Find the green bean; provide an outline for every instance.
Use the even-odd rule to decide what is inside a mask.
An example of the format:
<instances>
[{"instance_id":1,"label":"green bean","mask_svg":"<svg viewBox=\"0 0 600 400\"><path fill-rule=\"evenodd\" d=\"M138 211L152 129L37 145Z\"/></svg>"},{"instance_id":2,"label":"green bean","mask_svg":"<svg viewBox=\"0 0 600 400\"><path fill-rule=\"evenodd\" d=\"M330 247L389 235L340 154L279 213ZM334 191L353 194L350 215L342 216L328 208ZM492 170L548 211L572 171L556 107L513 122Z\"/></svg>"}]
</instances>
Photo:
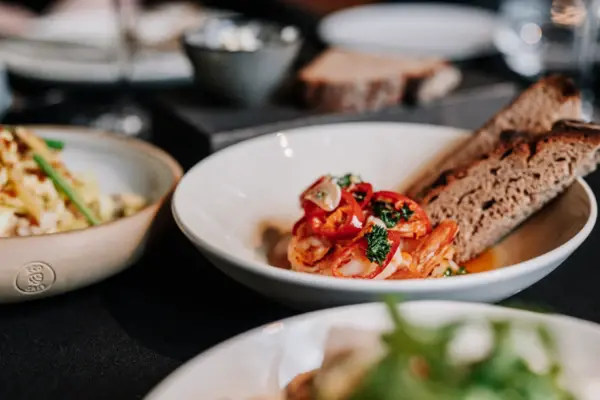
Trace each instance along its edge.
<instances>
[{"instance_id":1,"label":"green bean","mask_svg":"<svg viewBox=\"0 0 600 400\"><path fill-rule=\"evenodd\" d=\"M92 210L88 208L76 192L61 174L46 160L38 154L34 154L33 159L44 173L51 179L55 186L65 194L85 217L91 225L99 225L100 223L99 219L95 216Z\"/></svg>"}]
</instances>

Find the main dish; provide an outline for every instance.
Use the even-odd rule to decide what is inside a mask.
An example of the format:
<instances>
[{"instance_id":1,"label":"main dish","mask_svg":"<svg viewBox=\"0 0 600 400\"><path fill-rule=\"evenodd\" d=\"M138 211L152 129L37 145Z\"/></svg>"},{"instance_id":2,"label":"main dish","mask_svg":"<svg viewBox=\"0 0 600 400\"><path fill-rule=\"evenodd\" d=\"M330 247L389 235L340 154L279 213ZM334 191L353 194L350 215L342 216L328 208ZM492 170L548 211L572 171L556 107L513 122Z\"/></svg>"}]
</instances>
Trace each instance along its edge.
<instances>
[{"instance_id":1,"label":"main dish","mask_svg":"<svg viewBox=\"0 0 600 400\"><path fill-rule=\"evenodd\" d=\"M372 185L351 174L339 177L323 176L301 194L300 203L305 215L293 226L292 238L287 249L287 257L292 270L344 278L385 279L435 278L466 273L464 265L480 256L522 223L562 193L579 178L593 172L600 161L600 126L578 120L581 116L580 92L568 78L550 75L533 85L474 133L455 151L449 153L408 187L410 197L390 191L374 191Z\"/></svg>"},{"instance_id":2,"label":"main dish","mask_svg":"<svg viewBox=\"0 0 600 400\"><path fill-rule=\"evenodd\" d=\"M513 333L517 327L507 321L488 321L491 345L474 351L473 345L464 351L460 342L475 335L479 338L486 336L485 326L474 326L466 321L453 323L437 328L428 328L411 324L403 319L393 302L387 302L394 326L392 330L380 336L375 332L352 329L335 328L329 333L322 363L318 369L300 374L289 383L283 391L269 400L469 400L573 400L577 398L560 384L561 364L558 359L553 337L544 326L519 326L520 333L533 339L527 348L532 352L524 352L516 346Z\"/></svg>"},{"instance_id":3,"label":"main dish","mask_svg":"<svg viewBox=\"0 0 600 400\"><path fill-rule=\"evenodd\" d=\"M338 177L327 175L321 177L301 194L300 201L304 214L294 225L287 252L291 270L347 278L378 279L395 279L441 277L465 273L465 269L455 263L453 242L458 232L458 225L452 220L444 220L433 229L427 214L416 202L401 194L390 191L375 191L370 183L361 180L358 175L348 174Z\"/></svg>"},{"instance_id":4,"label":"main dish","mask_svg":"<svg viewBox=\"0 0 600 400\"><path fill-rule=\"evenodd\" d=\"M25 128L0 126L0 237L11 237L47 234L81 229L130 215L143 208L146 203L145 199L135 194L118 194L110 195L102 194L92 175L76 175L69 171L61 159L61 151L65 144L59 140L42 139Z\"/></svg>"}]
</instances>

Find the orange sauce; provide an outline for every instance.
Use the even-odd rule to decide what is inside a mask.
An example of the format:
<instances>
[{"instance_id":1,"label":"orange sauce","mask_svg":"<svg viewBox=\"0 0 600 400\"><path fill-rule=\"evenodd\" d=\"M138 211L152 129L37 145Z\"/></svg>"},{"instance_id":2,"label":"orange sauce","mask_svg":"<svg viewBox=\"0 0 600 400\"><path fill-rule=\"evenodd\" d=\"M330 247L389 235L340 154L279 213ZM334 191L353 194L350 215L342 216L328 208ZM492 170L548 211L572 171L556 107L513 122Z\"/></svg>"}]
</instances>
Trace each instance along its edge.
<instances>
[{"instance_id":1,"label":"orange sauce","mask_svg":"<svg viewBox=\"0 0 600 400\"><path fill-rule=\"evenodd\" d=\"M497 268L496 260L496 256L494 248L490 248L478 256L465 263L466 270L470 273L478 273L492 270Z\"/></svg>"}]
</instances>

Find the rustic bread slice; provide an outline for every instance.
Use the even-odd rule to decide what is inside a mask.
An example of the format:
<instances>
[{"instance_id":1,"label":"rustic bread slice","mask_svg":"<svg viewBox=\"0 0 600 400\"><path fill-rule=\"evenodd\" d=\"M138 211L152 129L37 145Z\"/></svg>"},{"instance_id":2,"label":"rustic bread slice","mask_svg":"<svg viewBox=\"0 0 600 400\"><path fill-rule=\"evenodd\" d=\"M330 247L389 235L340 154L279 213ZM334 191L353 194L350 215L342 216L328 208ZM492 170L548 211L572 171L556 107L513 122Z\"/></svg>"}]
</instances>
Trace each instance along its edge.
<instances>
[{"instance_id":1,"label":"rustic bread slice","mask_svg":"<svg viewBox=\"0 0 600 400\"><path fill-rule=\"evenodd\" d=\"M493 150L499 142L501 132L508 130L526 131L534 135L545 133L550 130L554 122L561 119L581 119L581 101L579 91L571 80L561 75L553 75L542 79L523 92L513 102L490 119L486 124L473 134L473 137L460 147L460 151L454 151L438 162L433 164L418 177L405 193L414 198L421 198L422 193L431 185L441 172L458 167L476 159L480 156Z\"/></svg>"},{"instance_id":2,"label":"rustic bread slice","mask_svg":"<svg viewBox=\"0 0 600 400\"><path fill-rule=\"evenodd\" d=\"M325 51L299 72L298 76L303 86L305 100L308 106L326 112L355 112L372 111L388 106L396 105L407 97L416 102L425 103L444 95L457 86L461 79L460 71L445 61L437 58L410 58L386 55L369 54L333 48Z\"/></svg>"},{"instance_id":3,"label":"rustic bread slice","mask_svg":"<svg viewBox=\"0 0 600 400\"><path fill-rule=\"evenodd\" d=\"M588 124L577 121L561 121L556 123L552 131L531 141L516 137L508 143L501 143L494 151L465 167L447 173L425 196L422 205L435 225L445 218L455 219L459 224L460 232L456 240L458 262L464 262L478 255L504 236L571 185L578 176L586 175L595 169L600 159L600 125Z\"/></svg>"}]
</instances>

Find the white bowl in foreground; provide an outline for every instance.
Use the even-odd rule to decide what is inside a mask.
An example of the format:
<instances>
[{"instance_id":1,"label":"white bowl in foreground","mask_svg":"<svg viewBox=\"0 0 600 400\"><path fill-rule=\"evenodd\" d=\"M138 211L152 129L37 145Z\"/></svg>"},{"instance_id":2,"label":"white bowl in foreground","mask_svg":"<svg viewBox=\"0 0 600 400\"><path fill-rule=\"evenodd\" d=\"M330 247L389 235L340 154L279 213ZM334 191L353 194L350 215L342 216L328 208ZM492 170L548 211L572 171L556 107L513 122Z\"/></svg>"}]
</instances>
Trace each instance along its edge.
<instances>
[{"instance_id":1,"label":"white bowl in foreground","mask_svg":"<svg viewBox=\"0 0 600 400\"><path fill-rule=\"evenodd\" d=\"M363 304L306 314L264 326L235 337L201 354L176 371L147 396L145 400L182 400L211 399L247 400L259 395L272 394L282 388L296 375L319 367L323 357L327 334L333 328L357 328L367 330L386 331L390 326L387 310L380 304ZM559 357L563 366L566 385L582 400L598 399L598 386L593 397L591 383L600 381L600 371L597 367L597 361L600 356L600 326L591 323L557 315L547 315L487 305L452 302L425 301L403 304L401 309L406 318L415 323L432 326L453 321L492 319L508 320L526 324L545 324L556 338ZM528 343L526 335L516 335L516 344L521 348ZM468 349L469 354L484 344L479 341L472 341Z\"/></svg>"},{"instance_id":2,"label":"white bowl in foreground","mask_svg":"<svg viewBox=\"0 0 600 400\"><path fill-rule=\"evenodd\" d=\"M289 230L300 214L298 197L302 190L319 176L328 173L338 175L350 172L358 173L378 190L401 190L404 183L436 157L460 144L469 135L454 128L414 124L390 123L348 123L308 127L278 133L250 140L218 152L199 163L185 175L175 192L172 206L175 219L182 230L210 261L226 274L260 293L296 307L313 308L380 300L383 294L401 295L409 299L435 299L489 302L499 301L524 289L546 276L567 258L588 236L596 222L597 206L593 193L583 180L579 180L563 195L498 244L494 249L495 263L504 267L487 272L443 279L379 281L334 278L290 271L268 265L265 249L270 225Z\"/></svg>"},{"instance_id":3,"label":"white bowl in foreground","mask_svg":"<svg viewBox=\"0 0 600 400\"><path fill-rule=\"evenodd\" d=\"M61 127L32 127L35 133L45 138L57 139L64 142L63 159L68 169L76 173L90 173L95 177L102 193L112 194L129 192L138 194L148 199L148 205L133 215L86 229L61 233L22 237L0 238L0 252L2 259L0 267L0 302L21 301L58 294L88 285L118 273L137 260L142 254L158 213L182 175L182 169L174 159L161 150L140 140L121 138L111 134L97 132L83 128Z\"/></svg>"}]
</instances>

